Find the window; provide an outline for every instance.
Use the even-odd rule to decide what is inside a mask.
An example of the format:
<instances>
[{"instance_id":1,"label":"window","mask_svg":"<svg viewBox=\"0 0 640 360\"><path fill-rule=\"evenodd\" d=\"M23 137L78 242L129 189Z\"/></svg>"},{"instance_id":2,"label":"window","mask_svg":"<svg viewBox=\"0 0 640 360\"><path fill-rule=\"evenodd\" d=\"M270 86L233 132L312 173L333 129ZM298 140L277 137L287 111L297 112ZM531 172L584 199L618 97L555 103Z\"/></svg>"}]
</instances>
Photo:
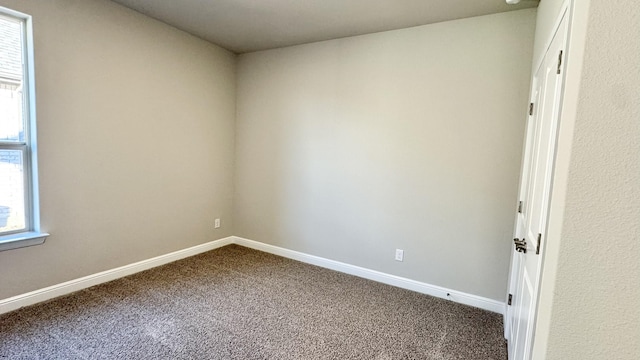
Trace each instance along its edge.
<instances>
[{"instance_id":1,"label":"window","mask_svg":"<svg viewBox=\"0 0 640 360\"><path fill-rule=\"evenodd\" d=\"M0 251L44 243L47 235L40 232L37 184L37 167L35 113L35 103L31 17L5 8L0 7Z\"/></svg>"}]
</instances>

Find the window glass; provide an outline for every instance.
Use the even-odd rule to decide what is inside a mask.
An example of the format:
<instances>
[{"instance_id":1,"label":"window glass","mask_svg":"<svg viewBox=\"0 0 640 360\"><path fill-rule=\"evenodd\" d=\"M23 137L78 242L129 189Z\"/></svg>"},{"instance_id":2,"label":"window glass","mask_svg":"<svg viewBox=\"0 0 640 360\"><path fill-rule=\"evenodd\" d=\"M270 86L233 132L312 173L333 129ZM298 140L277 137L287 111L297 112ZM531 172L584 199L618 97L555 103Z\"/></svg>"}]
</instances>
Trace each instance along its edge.
<instances>
[{"instance_id":1,"label":"window glass","mask_svg":"<svg viewBox=\"0 0 640 360\"><path fill-rule=\"evenodd\" d=\"M28 107L23 92L26 82L24 61L25 47L24 34L25 24L23 20L0 14L0 235L26 231L30 230L29 218L31 214L29 181L30 169L28 165L29 143L26 132L28 122L25 115Z\"/></svg>"},{"instance_id":2,"label":"window glass","mask_svg":"<svg viewBox=\"0 0 640 360\"><path fill-rule=\"evenodd\" d=\"M26 229L25 186L23 152L18 150L12 150L0 149L0 232L6 232L24 230Z\"/></svg>"}]
</instances>

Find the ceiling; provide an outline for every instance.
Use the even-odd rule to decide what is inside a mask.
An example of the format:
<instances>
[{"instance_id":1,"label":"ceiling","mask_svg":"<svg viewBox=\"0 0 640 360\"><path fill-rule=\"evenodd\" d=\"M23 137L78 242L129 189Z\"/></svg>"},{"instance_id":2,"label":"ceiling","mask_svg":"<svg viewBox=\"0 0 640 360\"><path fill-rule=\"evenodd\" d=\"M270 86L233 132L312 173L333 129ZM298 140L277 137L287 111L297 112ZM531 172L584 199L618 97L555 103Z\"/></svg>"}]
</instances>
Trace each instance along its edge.
<instances>
[{"instance_id":1,"label":"ceiling","mask_svg":"<svg viewBox=\"0 0 640 360\"><path fill-rule=\"evenodd\" d=\"M237 53L242 53L357 35L403 28L463 18L534 7L538 5L537 0L523 0L519 5L507 5L504 0L179 0L112 0L118 3L195 35Z\"/></svg>"}]
</instances>

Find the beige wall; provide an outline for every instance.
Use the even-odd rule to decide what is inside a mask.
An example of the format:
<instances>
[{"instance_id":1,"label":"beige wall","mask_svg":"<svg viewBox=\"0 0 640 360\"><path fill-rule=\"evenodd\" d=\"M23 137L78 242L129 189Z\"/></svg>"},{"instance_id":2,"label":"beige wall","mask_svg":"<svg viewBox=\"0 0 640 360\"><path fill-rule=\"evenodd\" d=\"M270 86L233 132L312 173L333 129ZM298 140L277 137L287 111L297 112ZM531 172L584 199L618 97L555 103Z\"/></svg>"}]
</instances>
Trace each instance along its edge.
<instances>
[{"instance_id":1,"label":"beige wall","mask_svg":"<svg viewBox=\"0 0 640 360\"><path fill-rule=\"evenodd\" d=\"M640 247L638 243L640 236L640 110L640 8L634 0L611 1L591 0L588 21L583 66L568 169L561 241L559 249L552 303L545 311L551 311L546 359L608 359L625 360L640 359Z\"/></svg>"},{"instance_id":2,"label":"beige wall","mask_svg":"<svg viewBox=\"0 0 640 360\"><path fill-rule=\"evenodd\" d=\"M533 45L535 9L507 13L242 55L239 59L236 165L235 235L502 301L505 294ZM394 249L405 249L405 262L394 262Z\"/></svg>"},{"instance_id":3,"label":"beige wall","mask_svg":"<svg viewBox=\"0 0 640 360\"><path fill-rule=\"evenodd\" d=\"M0 253L0 299L199 244L232 234L233 165L235 101L235 56L222 49L108 1L81 0L0 0L0 5L33 15L35 36L37 109L38 114L42 229L52 234L44 245ZM213 217L223 218L223 228L213 230Z\"/></svg>"}]
</instances>

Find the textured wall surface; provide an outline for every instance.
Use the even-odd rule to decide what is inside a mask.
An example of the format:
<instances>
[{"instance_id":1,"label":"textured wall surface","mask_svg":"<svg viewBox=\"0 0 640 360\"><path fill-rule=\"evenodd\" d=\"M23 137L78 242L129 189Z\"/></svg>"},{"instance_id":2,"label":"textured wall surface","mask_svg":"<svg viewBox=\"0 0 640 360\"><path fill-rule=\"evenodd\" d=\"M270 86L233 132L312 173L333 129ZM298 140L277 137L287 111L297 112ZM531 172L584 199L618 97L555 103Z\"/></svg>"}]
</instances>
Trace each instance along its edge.
<instances>
[{"instance_id":1,"label":"textured wall surface","mask_svg":"<svg viewBox=\"0 0 640 360\"><path fill-rule=\"evenodd\" d=\"M32 15L35 35L35 59L42 229L52 234L44 245L0 252L0 299L30 291L231 235L235 100L235 56L222 49L109 1L99 0L0 0L1 5ZM223 217L223 229L213 230L213 217Z\"/></svg>"},{"instance_id":2,"label":"textured wall surface","mask_svg":"<svg viewBox=\"0 0 640 360\"><path fill-rule=\"evenodd\" d=\"M552 310L547 360L597 359L635 360L640 358L640 94L640 8L634 0L611 1L603 0L591 0L583 71L567 188L565 214Z\"/></svg>"},{"instance_id":3,"label":"textured wall surface","mask_svg":"<svg viewBox=\"0 0 640 360\"><path fill-rule=\"evenodd\" d=\"M242 55L239 59L235 213L236 235L501 301L505 294L526 107L533 42L535 10L522 10L501 14ZM405 249L405 262L394 262L395 248Z\"/></svg>"}]
</instances>

